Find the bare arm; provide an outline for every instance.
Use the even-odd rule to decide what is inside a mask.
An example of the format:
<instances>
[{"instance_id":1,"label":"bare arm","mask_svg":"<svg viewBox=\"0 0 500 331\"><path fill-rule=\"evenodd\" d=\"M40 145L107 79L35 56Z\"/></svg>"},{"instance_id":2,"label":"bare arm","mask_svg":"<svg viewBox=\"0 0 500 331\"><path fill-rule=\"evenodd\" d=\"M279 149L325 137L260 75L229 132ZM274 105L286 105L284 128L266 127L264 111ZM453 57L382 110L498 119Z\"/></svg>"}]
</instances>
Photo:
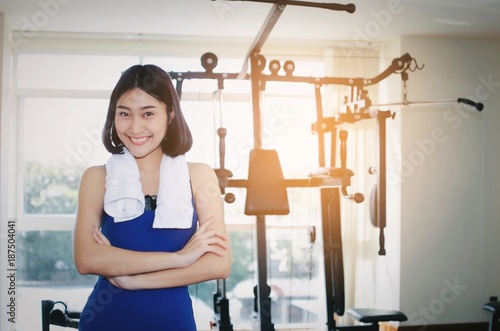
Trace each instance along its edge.
<instances>
[{"instance_id":1,"label":"bare arm","mask_svg":"<svg viewBox=\"0 0 500 331\"><path fill-rule=\"evenodd\" d=\"M189 266L181 268L172 268L150 273L143 273L129 277L118 277L111 280L118 286L127 289L163 288L188 285L214 279L224 279L228 277L230 273L232 258L229 242L227 241L227 249L222 251L221 254L206 253ZM190 164L190 173L199 221L201 227L208 223L207 231L216 231L221 233L226 236L226 232L224 220L223 205L217 178L214 171L208 165L202 164Z\"/></svg>"},{"instance_id":2,"label":"bare arm","mask_svg":"<svg viewBox=\"0 0 500 331\"><path fill-rule=\"evenodd\" d=\"M103 206L105 183L105 167L91 167L84 173L80 182L77 217L74 234L74 259L78 271L83 274L94 274L109 277L147 273L165 269L186 267L195 261L208 250L220 255L224 248L217 244L222 243L227 239L215 231L204 231L204 236L198 236L198 241L182 251L173 253L161 252L141 252L117 248L110 245L102 245L96 238L100 234L99 230Z\"/></svg>"}]
</instances>

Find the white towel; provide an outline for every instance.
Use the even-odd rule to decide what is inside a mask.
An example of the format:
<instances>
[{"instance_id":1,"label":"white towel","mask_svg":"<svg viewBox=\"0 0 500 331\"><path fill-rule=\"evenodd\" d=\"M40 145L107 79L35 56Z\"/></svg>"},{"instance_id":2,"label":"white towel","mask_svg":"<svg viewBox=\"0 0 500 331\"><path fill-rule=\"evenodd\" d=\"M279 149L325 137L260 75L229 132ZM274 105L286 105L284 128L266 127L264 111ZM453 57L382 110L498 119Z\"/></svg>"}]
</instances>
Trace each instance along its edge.
<instances>
[{"instance_id":1,"label":"white towel","mask_svg":"<svg viewBox=\"0 0 500 331\"><path fill-rule=\"evenodd\" d=\"M139 168L135 159L128 150L124 149L124 154L116 154L112 155L106 164L106 188L104 198L104 209L108 215L113 216L116 222L127 221L136 218L144 213L145 204L145 200L141 185Z\"/></svg>"},{"instance_id":2,"label":"white towel","mask_svg":"<svg viewBox=\"0 0 500 331\"><path fill-rule=\"evenodd\" d=\"M185 155L181 155L174 158L164 155L161 162L159 190L157 196L157 205L153 224L153 228L173 228L186 229L191 227L193 214L192 196L189 173ZM145 206L145 196L142 190L139 168L135 159L125 147L124 153L112 155L106 165L106 189L104 199L104 209L106 213L114 218L115 222L120 222L132 220L143 214Z\"/></svg>"}]
</instances>

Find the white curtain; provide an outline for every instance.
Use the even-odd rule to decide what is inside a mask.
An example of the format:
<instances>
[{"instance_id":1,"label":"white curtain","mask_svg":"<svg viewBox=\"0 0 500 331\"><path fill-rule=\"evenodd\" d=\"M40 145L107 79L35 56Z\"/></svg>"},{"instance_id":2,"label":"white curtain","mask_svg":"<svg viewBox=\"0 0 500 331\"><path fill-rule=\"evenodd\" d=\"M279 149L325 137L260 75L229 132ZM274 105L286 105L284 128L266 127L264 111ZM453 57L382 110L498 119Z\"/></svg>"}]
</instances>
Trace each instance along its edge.
<instances>
[{"instance_id":1,"label":"white curtain","mask_svg":"<svg viewBox=\"0 0 500 331\"><path fill-rule=\"evenodd\" d=\"M337 128L337 147L336 166L340 166L339 144L338 133L342 130L347 130L348 134L347 145L347 167L355 172L351 180L351 184L348 188L348 193L353 194L357 192L364 194L365 201L357 205L353 200L341 199L342 232L345 288L345 309L351 308L374 307L376 302L376 260L379 247L378 230L371 224L369 209L370 192L377 179L376 175L368 174L369 167L378 167L378 127L376 118L359 121L353 124L344 124ZM379 53L378 49L358 48L348 49L336 48L330 50L325 56L325 62L331 65L326 75L335 77L372 78L379 74ZM325 116L331 116L341 111L344 97L349 91L346 87L334 85L324 87L324 108ZM369 95L373 103L377 103L378 86L369 86ZM338 325L354 324L352 320L346 314L338 319Z\"/></svg>"}]
</instances>

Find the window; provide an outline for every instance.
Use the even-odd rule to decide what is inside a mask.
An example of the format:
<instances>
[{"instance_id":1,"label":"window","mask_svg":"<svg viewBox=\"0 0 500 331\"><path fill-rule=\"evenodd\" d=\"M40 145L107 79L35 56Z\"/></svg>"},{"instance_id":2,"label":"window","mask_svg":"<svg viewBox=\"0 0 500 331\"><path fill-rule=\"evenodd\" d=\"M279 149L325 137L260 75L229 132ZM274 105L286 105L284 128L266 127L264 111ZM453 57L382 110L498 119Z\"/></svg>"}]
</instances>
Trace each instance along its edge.
<instances>
[{"instance_id":1,"label":"window","mask_svg":"<svg viewBox=\"0 0 500 331\"><path fill-rule=\"evenodd\" d=\"M139 62L139 58L134 56L86 55L64 54L23 54L17 58L17 80L18 88L25 89L39 89L46 90L50 89L77 90L96 90L107 91L111 90L121 74L121 70Z\"/></svg>"}]
</instances>

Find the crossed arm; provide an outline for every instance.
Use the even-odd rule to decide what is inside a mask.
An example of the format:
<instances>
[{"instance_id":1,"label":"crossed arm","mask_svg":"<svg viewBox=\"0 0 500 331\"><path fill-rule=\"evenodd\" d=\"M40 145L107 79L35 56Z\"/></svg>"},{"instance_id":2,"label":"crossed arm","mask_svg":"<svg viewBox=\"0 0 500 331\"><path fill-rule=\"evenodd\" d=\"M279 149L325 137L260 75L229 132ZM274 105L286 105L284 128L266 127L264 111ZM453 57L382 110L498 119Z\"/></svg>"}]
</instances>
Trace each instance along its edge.
<instances>
[{"instance_id":1,"label":"crossed arm","mask_svg":"<svg viewBox=\"0 0 500 331\"><path fill-rule=\"evenodd\" d=\"M225 278L229 276L231 261L231 250L224 223L222 202L219 194L215 194L213 188L218 187L217 179L212 169L205 164L190 164L190 173L200 226L195 234L187 244L178 252L139 252L113 247L99 230L102 211L105 185L105 167L97 167L89 168L82 176L79 192L79 204L74 234L74 256L76 267L81 274L95 274L106 277L116 286L127 289L163 288L187 285L208 280Z\"/></svg>"}]
</instances>

